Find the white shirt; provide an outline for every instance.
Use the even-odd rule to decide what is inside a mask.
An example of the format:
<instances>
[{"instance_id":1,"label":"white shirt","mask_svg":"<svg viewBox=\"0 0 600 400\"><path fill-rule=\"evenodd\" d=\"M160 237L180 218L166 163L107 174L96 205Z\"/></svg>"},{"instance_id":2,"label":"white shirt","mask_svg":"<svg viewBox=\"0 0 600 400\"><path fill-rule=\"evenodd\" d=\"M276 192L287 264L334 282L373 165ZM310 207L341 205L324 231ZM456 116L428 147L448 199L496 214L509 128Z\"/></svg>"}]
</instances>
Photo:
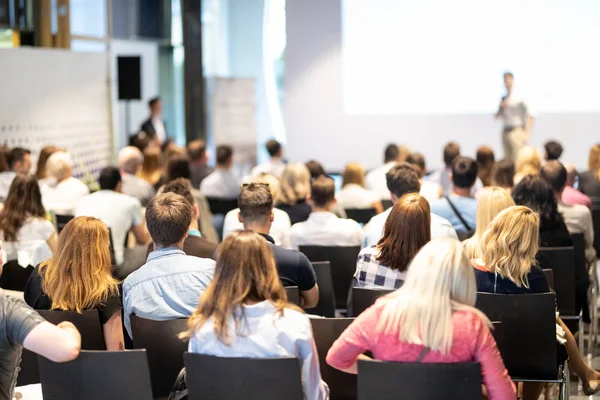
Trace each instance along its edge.
<instances>
[{"instance_id":1,"label":"white shirt","mask_svg":"<svg viewBox=\"0 0 600 400\"><path fill-rule=\"evenodd\" d=\"M273 211L274 215L274 219L271 226L269 234L274 240L277 246L289 249L291 248L289 233L291 226L291 222L289 216L286 212L274 207ZM243 224L239 222L238 215L240 211L239 208L228 212L225 217L223 228L223 239L236 230L243 230Z\"/></svg>"},{"instance_id":2,"label":"white shirt","mask_svg":"<svg viewBox=\"0 0 600 400\"><path fill-rule=\"evenodd\" d=\"M357 184L347 184L336 194L337 204L344 209L364 209L373 207L373 203L379 202L381 199L379 195L362 187Z\"/></svg>"},{"instance_id":3,"label":"white shirt","mask_svg":"<svg viewBox=\"0 0 600 400\"><path fill-rule=\"evenodd\" d=\"M152 124L154 128L156 136L160 143L163 144L166 140L166 130L163 122L161 118L159 117L154 117L156 118L152 118Z\"/></svg>"},{"instance_id":4,"label":"white shirt","mask_svg":"<svg viewBox=\"0 0 600 400\"><path fill-rule=\"evenodd\" d=\"M419 194L423 197L430 202L439 199L442 191L441 185L435 182L427 181L422 181L420 190Z\"/></svg>"},{"instance_id":5,"label":"white shirt","mask_svg":"<svg viewBox=\"0 0 600 400\"><path fill-rule=\"evenodd\" d=\"M228 336L231 341L229 345L223 343L215 335L213 317L204 323L190 340L188 349L189 353L196 353L221 357L262 358L276 358L293 357L298 358L301 369L304 400L324 400L329 398L329 390L327 384L321 380L319 361L309 318L303 313L289 309L284 309L282 315L278 313L275 307L267 300L253 305L243 305L245 317L241 319L239 330L236 331L233 315L229 316L227 323Z\"/></svg>"},{"instance_id":6,"label":"white shirt","mask_svg":"<svg viewBox=\"0 0 600 400\"><path fill-rule=\"evenodd\" d=\"M58 183L55 179L51 178L40 181L40 187L43 204L46 210L50 210L56 214L63 215L73 215L78 204L85 195L89 194L89 188L79 180L72 177L70 177Z\"/></svg>"},{"instance_id":7,"label":"white shirt","mask_svg":"<svg viewBox=\"0 0 600 400\"><path fill-rule=\"evenodd\" d=\"M312 212L307 221L294 224L291 229L290 234L290 238L293 249L299 249L299 246L307 245L324 246L337 246L341 247L360 246L364 238L364 233L360 225L356 222L352 220L339 218L334 214L330 212Z\"/></svg>"},{"instance_id":8,"label":"white shirt","mask_svg":"<svg viewBox=\"0 0 600 400\"><path fill-rule=\"evenodd\" d=\"M387 186L386 175L389 171L396 163L394 160L393 162L389 162L380 167L370 171L366 176L365 181L365 185L366 189L370 190L376 193L383 200L390 200L391 198L390 192Z\"/></svg>"},{"instance_id":9,"label":"white shirt","mask_svg":"<svg viewBox=\"0 0 600 400\"><path fill-rule=\"evenodd\" d=\"M16 173L12 171L6 171L0 173L0 201L4 201L8 195L9 189L16 175Z\"/></svg>"},{"instance_id":10,"label":"white shirt","mask_svg":"<svg viewBox=\"0 0 600 400\"><path fill-rule=\"evenodd\" d=\"M558 204L558 210L562 215L569 232L571 234L583 233L584 237L585 245L586 260L591 263L596 259L596 252L593 245L594 243L594 235L593 222L590 210L586 206L580 205L568 205L560 201Z\"/></svg>"},{"instance_id":11,"label":"white shirt","mask_svg":"<svg viewBox=\"0 0 600 400\"><path fill-rule=\"evenodd\" d=\"M383 235L385 223L392 209L390 208L382 213L374 216L364 228L365 234L365 239L363 243L363 248L375 245L377 244ZM431 238L433 239L446 237L458 239L456 232L449 221L435 214L431 213Z\"/></svg>"},{"instance_id":12,"label":"white shirt","mask_svg":"<svg viewBox=\"0 0 600 400\"><path fill-rule=\"evenodd\" d=\"M203 179L200 185L200 192L205 196L209 198L235 199L238 197L240 190L240 183L236 177L229 170L223 169L217 167L213 172Z\"/></svg>"},{"instance_id":13,"label":"white shirt","mask_svg":"<svg viewBox=\"0 0 600 400\"><path fill-rule=\"evenodd\" d=\"M125 240L131 227L140 225L143 221L141 211L141 204L139 200L133 197L110 190L102 190L85 196L79 203L75 212L75 216L89 216L98 218L102 221L110 228L112 237L116 263L119 265L123 264L124 258Z\"/></svg>"},{"instance_id":14,"label":"white shirt","mask_svg":"<svg viewBox=\"0 0 600 400\"><path fill-rule=\"evenodd\" d=\"M520 128L524 127L527 120L530 116L534 116L532 110L529 104L520 95L513 92L505 97L506 106L501 110L500 115L505 129L516 128Z\"/></svg>"},{"instance_id":15,"label":"white shirt","mask_svg":"<svg viewBox=\"0 0 600 400\"><path fill-rule=\"evenodd\" d=\"M285 165L281 159L277 158L273 158L269 161L256 166L252 169L250 174L252 178L257 177L262 174L269 174L273 175L279 179L280 179L282 175L285 168Z\"/></svg>"},{"instance_id":16,"label":"white shirt","mask_svg":"<svg viewBox=\"0 0 600 400\"><path fill-rule=\"evenodd\" d=\"M52 254L47 242L55 232L54 225L49 221L43 218L35 217L30 217L24 223L19 230L16 242L3 241L2 250L3 263L14 260L18 261L19 265L26 267L30 265L34 266L48 259Z\"/></svg>"}]
</instances>

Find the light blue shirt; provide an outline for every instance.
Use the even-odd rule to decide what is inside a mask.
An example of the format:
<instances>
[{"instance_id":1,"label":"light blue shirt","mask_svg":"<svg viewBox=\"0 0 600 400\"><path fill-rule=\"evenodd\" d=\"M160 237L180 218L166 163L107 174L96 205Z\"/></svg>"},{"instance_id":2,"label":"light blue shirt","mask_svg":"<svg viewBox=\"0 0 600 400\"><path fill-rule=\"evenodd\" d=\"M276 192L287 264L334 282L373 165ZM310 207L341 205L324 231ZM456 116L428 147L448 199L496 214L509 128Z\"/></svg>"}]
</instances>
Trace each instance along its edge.
<instances>
[{"instance_id":1,"label":"light blue shirt","mask_svg":"<svg viewBox=\"0 0 600 400\"><path fill-rule=\"evenodd\" d=\"M239 331L236 332L233 316L229 317L227 324L229 337L231 342L228 346L216 338L212 317L194 334L189 343L189 352L222 357L261 358L276 358L291 357L298 358L301 366L302 380L303 389L306 400L322 400L329 398L329 389L326 383L321 380L318 356L309 318L305 314L289 309L284 309L283 316L279 314L273 304L267 300L256 304L244 306L245 317L241 321Z\"/></svg>"},{"instance_id":2,"label":"light blue shirt","mask_svg":"<svg viewBox=\"0 0 600 400\"><path fill-rule=\"evenodd\" d=\"M199 297L209 284L214 276L215 264L213 260L195 257L186 255L181 249L172 247L153 251L148 256L146 264L129 275L123 283L123 294L124 324L131 338L130 314L134 314L139 317L152 320L165 320L189 317L198 305Z\"/></svg>"},{"instance_id":3,"label":"light blue shirt","mask_svg":"<svg viewBox=\"0 0 600 400\"><path fill-rule=\"evenodd\" d=\"M452 195L450 199L456 208L473 231L476 226L476 211L478 202L475 198ZM431 202L431 212L439 215L449 221L457 232L465 232L468 230L450 206L446 198L442 198L435 201Z\"/></svg>"}]
</instances>

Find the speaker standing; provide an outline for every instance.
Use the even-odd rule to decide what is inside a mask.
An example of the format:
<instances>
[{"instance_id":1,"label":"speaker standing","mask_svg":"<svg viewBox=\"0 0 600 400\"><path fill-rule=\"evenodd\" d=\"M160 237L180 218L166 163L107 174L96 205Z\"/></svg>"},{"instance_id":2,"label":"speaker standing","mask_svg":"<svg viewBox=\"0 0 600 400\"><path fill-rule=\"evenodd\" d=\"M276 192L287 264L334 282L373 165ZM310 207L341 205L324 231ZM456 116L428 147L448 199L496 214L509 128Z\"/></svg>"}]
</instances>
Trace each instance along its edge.
<instances>
[{"instance_id":1,"label":"speaker standing","mask_svg":"<svg viewBox=\"0 0 600 400\"><path fill-rule=\"evenodd\" d=\"M150 115L148 119L142 123L141 130L154 139L158 140L161 146L166 142L167 136L166 129L162 117L162 103L159 97L155 97L148 102L148 104L150 111Z\"/></svg>"}]
</instances>

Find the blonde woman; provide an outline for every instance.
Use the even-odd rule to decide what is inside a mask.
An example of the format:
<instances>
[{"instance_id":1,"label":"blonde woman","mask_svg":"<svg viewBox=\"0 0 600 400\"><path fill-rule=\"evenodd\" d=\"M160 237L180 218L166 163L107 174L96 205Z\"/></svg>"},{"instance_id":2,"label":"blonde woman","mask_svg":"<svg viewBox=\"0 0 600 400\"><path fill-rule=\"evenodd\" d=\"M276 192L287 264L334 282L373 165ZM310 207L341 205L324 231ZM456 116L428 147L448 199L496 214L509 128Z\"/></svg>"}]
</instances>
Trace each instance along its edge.
<instances>
[{"instance_id":1,"label":"blonde woman","mask_svg":"<svg viewBox=\"0 0 600 400\"><path fill-rule=\"evenodd\" d=\"M285 211L289 216L292 224L300 222L306 221L312 209L310 205L306 201L310 194L310 172L304 164L300 163L290 163L285 166L280 182L280 195L278 203L276 207L281 210Z\"/></svg>"},{"instance_id":2,"label":"blonde woman","mask_svg":"<svg viewBox=\"0 0 600 400\"><path fill-rule=\"evenodd\" d=\"M426 363L442 363L477 362L481 364L483 380L490 400L516 399L515 387L509 377L489 328L490 322L481 312L474 308L476 297L476 287L474 274L458 240L445 238L433 240L422 248L411 263L403 286L398 290L379 300L356 319L332 346L327 356L327 363L335 368L350 373L357 373L357 360L367 358L363 353L369 349L376 359L385 361L414 362L419 359Z\"/></svg>"},{"instance_id":3,"label":"blonde woman","mask_svg":"<svg viewBox=\"0 0 600 400\"><path fill-rule=\"evenodd\" d=\"M383 212L383 208L380 197L375 193L364 188L365 171L361 164L353 162L346 165L342 175L342 189L336 195L338 205L344 209L361 209L374 208L378 214Z\"/></svg>"},{"instance_id":4,"label":"blonde woman","mask_svg":"<svg viewBox=\"0 0 600 400\"><path fill-rule=\"evenodd\" d=\"M536 175L540 173L542 165L542 157L540 153L536 148L529 146L525 146L519 150L515 163L516 175L515 173L514 182L515 186L523 177L530 175Z\"/></svg>"},{"instance_id":5,"label":"blonde woman","mask_svg":"<svg viewBox=\"0 0 600 400\"><path fill-rule=\"evenodd\" d=\"M80 313L84 310L98 310L103 327L107 350L123 350L124 344L121 317L121 303L117 281L111 276L111 260L109 248L109 232L107 226L98 219L90 217L76 217L63 228L58 240L57 250L51 258L37 266L33 271L27 283L24 294L25 302L35 309L76 311Z\"/></svg>"},{"instance_id":6,"label":"blonde woman","mask_svg":"<svg viewBox=\"0 0 600 400\"><path fill-rule=\"evenodd\" d=\"M526 206L513 206L501 211L490 224L481 238L480 244L481 258L471 260L474 268L477 282L477 290L481 292L505 294L522 294L545 293L550 291L544 272L536 263L536 255L538 251L540 218L538 214ZM564 324L561 319L557 317L559 343L565 343L565 349L568 355L570 369L579 376L583 383L583 387L585 395L592 395L600 391L600 373L589 367L579 353L577 344L571 332ZM542 388L540 385L527 385L524 394L524 399L537 399Z\"/></svg>"},{"instance_id":7,"label":"blonde woman","mask_svg":"<svg viewBox=\"0 0 600 400\"><path fill-rule=\"evenodd\" d=\"M143 154L144 158L140 169L136 175L140 178L148 182L156 188L160 187L160 182L162 175L162 156L160 147L150 146L143 150Z\"/></svg>"},{"instance_id":8,"label":"blonde woman","mask_svg":"<svg viewBox=\"0 0 600 400\"><path fill-rule=\"evenodd\" d=\"M489 186L479 199L476 214L476 230L473 236L463 242L464 250L468 258L479 258L478 244L485 230L498 213L507 208L516 205L510 193L503 188L495 186Z\"/></svg>"},{"instance_id":9,"label":"blonde woman","mask_svg":"<svg viewBox=\"0 0 600 400\"><path fill-rule=\"evenodd\" d=\"M189 352L224 357L275 358L284 357L295 357L300 360L304 398L308 400L320 400L329 398L328 386L321 380L318 357L316 350L310 321L301 309L287 302L286 293L280 281L272 251L267 241L257 234L249 231L236 231L226 238L217 251L215 275L211 283L200 297L199 305L188 321L189 330L181 336L189 337Z\"/></svg>"},{"instance_id":10,"label":"blonde woman","mask_svg":"<svg viewBox=\"0 0 600 400\"><path fill-rule=\"evenodd\" d=\"M581 192L592 198L600 198L600 143L592 146L589 153L588 164L589 170L580 175L579 184L579 188Z\"/></svg>"}]
</instances>

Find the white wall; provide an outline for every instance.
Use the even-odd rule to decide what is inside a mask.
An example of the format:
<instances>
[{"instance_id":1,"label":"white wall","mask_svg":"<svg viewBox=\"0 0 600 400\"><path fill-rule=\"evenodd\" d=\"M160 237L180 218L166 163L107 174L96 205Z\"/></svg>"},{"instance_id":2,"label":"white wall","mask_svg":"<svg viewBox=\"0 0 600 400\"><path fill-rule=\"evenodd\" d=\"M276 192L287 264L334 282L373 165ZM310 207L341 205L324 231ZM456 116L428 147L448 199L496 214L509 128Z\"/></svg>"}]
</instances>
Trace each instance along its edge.
<instances>
[{"instance_id":1,"label":"white wall","mask_svg":"<svg viewBox=\"0 0 600 400\"><path fill-rule=\"evenodd\" d=\"M351 116L344 113L342 97L341 20L341 0L288 0L286 4L287 34L285 85L285 120L287 136L286 155L291 160L305 161L312 158L319 160L330 170L341 170L347 161L358 161L371 168L381 164L384 146L390 142L401 143L425 154L430 169L441 166L442 146L449 140L456 140L462 145L462 153L473 156L478 145L487 144L494 148L499 159L501 155L500 126L491 115L409 115ZM547 139L557 139L565 145L564 159L574 163L580 168L585 168L590 145L599 141L600 109L599 113L569 114L540 114L536 120L531 144L540 148Z\"/></svg>"}]
</instances>

